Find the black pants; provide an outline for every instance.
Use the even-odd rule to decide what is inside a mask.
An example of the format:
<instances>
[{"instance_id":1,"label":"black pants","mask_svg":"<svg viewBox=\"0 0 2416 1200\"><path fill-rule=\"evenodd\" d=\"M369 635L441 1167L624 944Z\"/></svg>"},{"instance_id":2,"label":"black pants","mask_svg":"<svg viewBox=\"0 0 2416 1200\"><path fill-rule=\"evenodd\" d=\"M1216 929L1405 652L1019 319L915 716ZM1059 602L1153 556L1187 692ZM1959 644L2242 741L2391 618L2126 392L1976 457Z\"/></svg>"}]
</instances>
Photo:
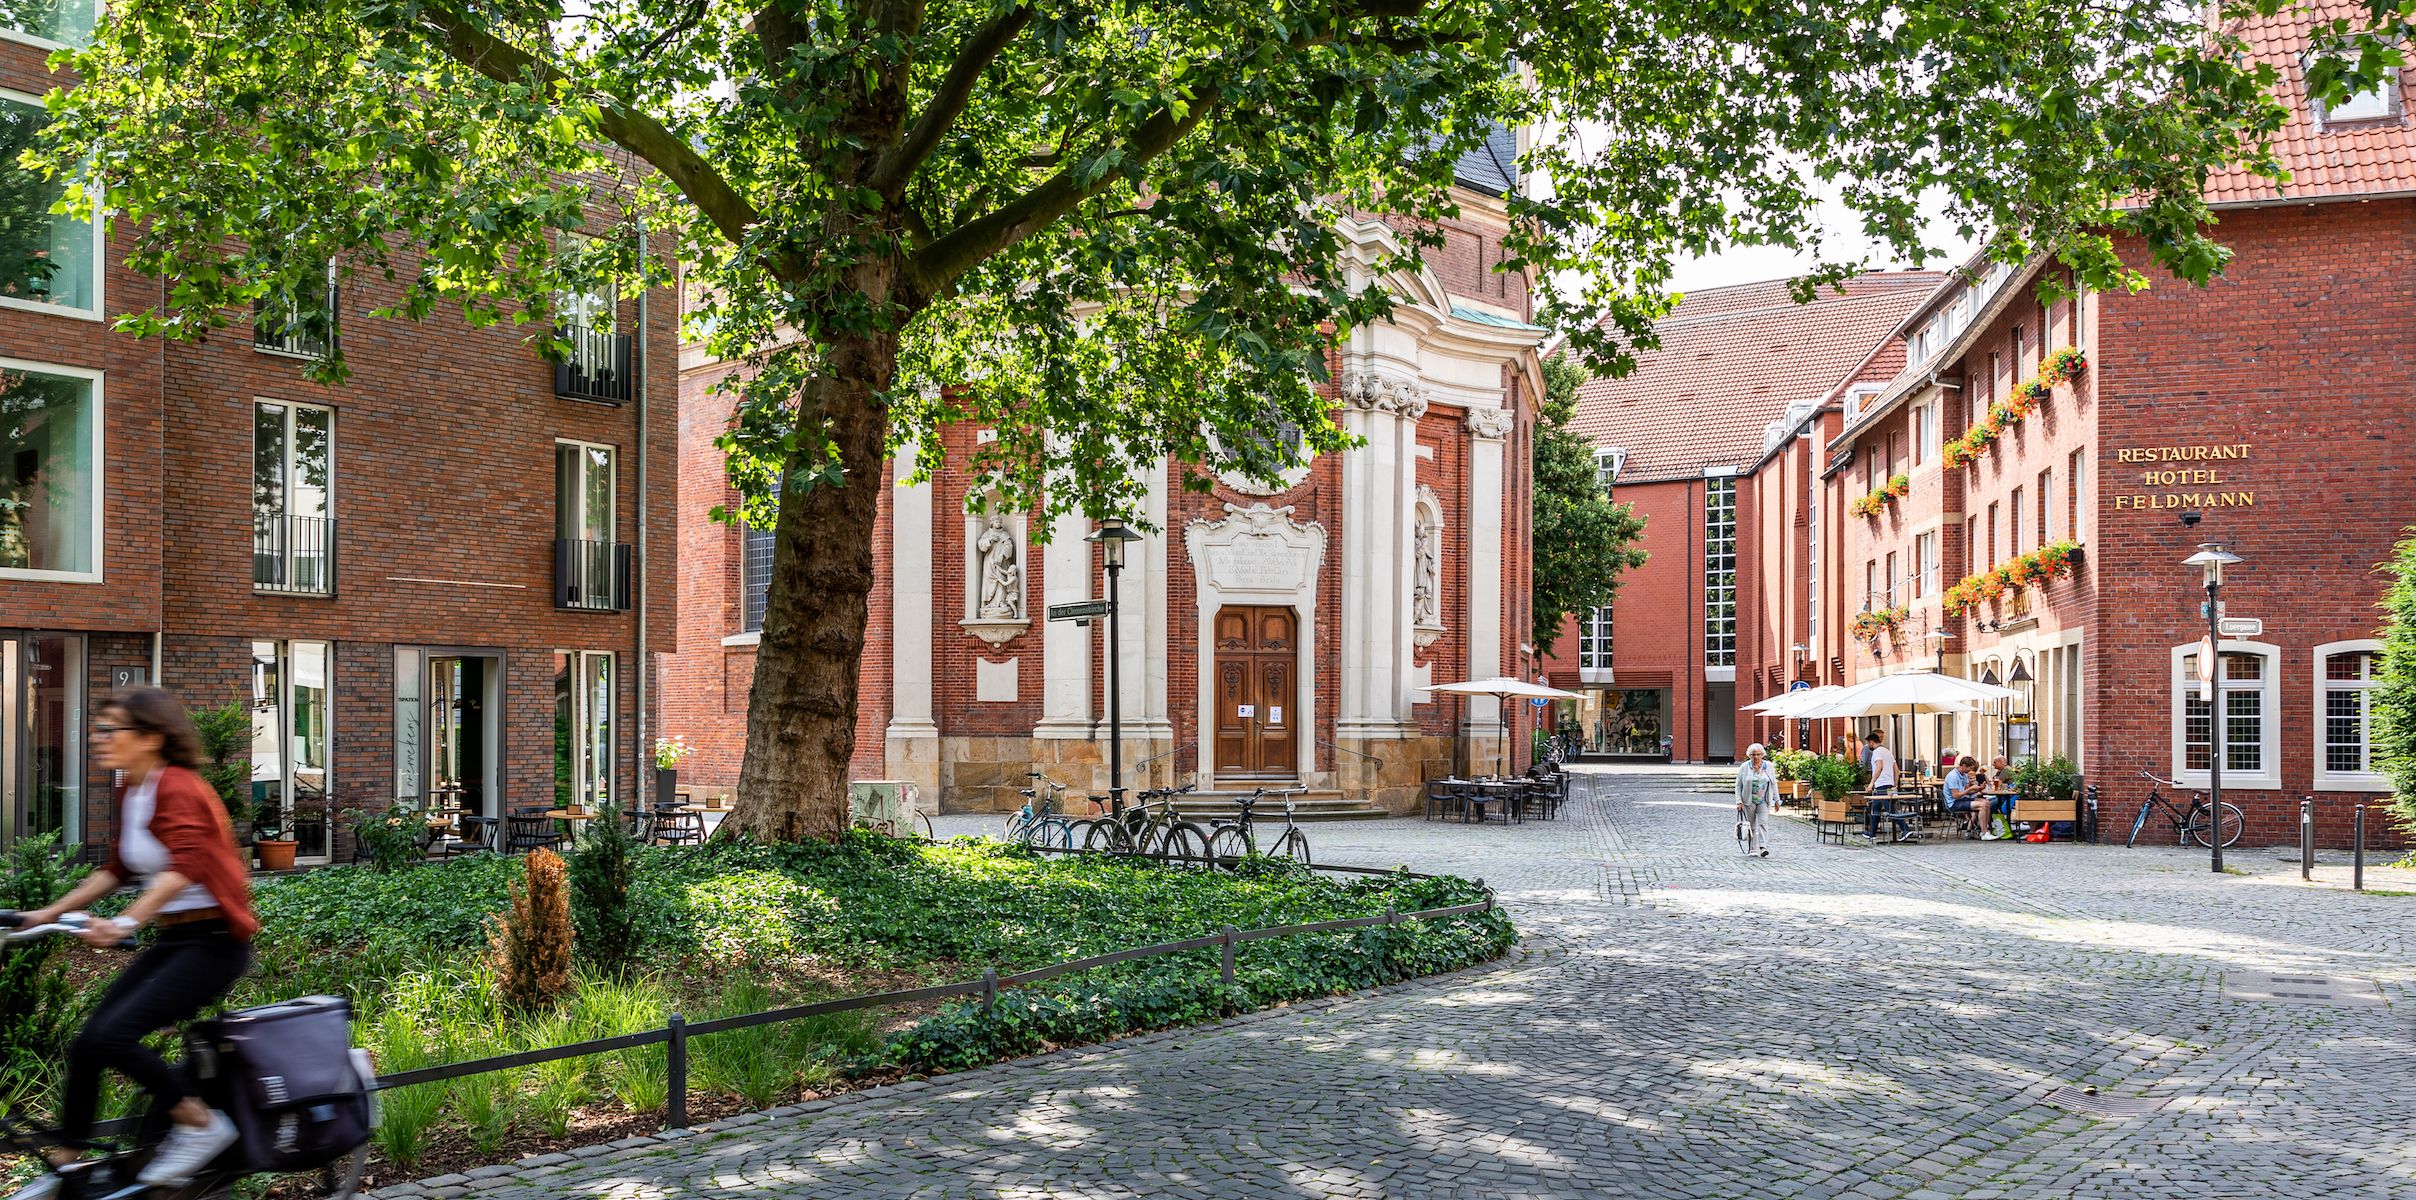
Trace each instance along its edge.
<instances>
[{"instance_id":1,"label":"black pants","mask_svg":"<svg viewBox=\"0 0 2416 1200\"><path fill-rule=\"evenodd\" d=\"M185 1022L222 997L251 964L251 946L229 935L222 920L209 920L168 927L114 979L68 1050L67 1071L60 1111L60 1132L71 1138L87 1138L94 1124L102 1071L113 1067L150 1093L156 1106L170 1106L194 1093L179 1068L170 1066L141 1040L156 1030Z\"/></svg>"}]
</instances>

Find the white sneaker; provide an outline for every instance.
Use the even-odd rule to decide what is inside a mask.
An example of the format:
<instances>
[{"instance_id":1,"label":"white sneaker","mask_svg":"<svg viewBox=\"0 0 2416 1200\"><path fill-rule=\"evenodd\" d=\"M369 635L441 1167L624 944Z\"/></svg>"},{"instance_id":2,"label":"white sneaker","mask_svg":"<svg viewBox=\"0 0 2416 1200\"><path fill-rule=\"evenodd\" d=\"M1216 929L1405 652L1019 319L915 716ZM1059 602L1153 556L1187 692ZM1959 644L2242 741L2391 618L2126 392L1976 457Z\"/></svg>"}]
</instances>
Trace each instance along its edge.
<instances>
[{"instance_id":1,"label":"white sneaker","mask_svg":"<svg viewBox=\"0 0 2416 1200\"><path fill-rule=\"evenodd\" d=\"M137 1182L154 1187L179 1185L188 1181L238 1139L238 1131L229 1116L213 1108L208 1125L198 1127L172 1123L169 1133L137 1178Z\"/></svg>"},{"instance_id":2,"label":"white sneaker","mask_svg":"<svg viewBox=\"0 0 2416 1200\"><path fill-rule=\"evenodd\" d=\"M7 1200L50 1200L58 1194L61 1184L61 1176L52 1171L44 1171L24 1187L11 1194Z\"/></svg>"},{"instance_id":3,"label":"white sneaker","mask_svg":"<svg viewBox=\"0 0 2416 1200\"><path fill-rule=\"evenodd\" d=\"M1989 831L1982 834L1980 840L1986 841L1995 840L2000 840L2002 835Z\"/></svg>"}]
</instances>

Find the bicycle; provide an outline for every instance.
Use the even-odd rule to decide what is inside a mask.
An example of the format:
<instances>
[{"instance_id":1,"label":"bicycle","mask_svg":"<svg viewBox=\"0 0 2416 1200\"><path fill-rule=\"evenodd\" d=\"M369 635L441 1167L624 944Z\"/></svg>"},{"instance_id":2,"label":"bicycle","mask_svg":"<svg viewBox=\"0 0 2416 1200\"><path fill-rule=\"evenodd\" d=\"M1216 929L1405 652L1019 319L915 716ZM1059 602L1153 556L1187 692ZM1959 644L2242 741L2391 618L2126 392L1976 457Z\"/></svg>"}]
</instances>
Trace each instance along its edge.
<instances>
[{"instance_id":1,"label":"bicycle","mask_svg":"<svg viewBox=\"0 0 2416 1200\"><path fill-rule=\"evenodd\" d=\"M1239 812L1236 819L1215 821L1209 838L1210 853L1220 864L1230 866L1233 861L1258 853L1254 823L1254 807L1258 801L1269 796L1289 797L1304 793L1308 789L1302 788L1271 792L1262 787L1238 801ZM1297 826L1294 814L1294 801L1285 799L1286 828L1269 852L1269 856L1287 858L1306 866L1312 862L1307 837Z\"/></svg>"},{"instance_id":2,"label":"bicycle","mask_svg":"<svg viewBox=\"0 0 2416 1200\"><path fill-rule=\"evenodd\" d=\"M2233 846L2244 829L2244 813L2230 802L2222 802L2219 811L2203 819L2200 814L2211 810L2205 791L2194 793L2186 813L2164 798L2158 788L2164 785L2183 791L2184 785L2141 771L2141 775L2152 783L2151 789L2135 820L2125 847L2133 847L2152 812L2162 812L2173 827L2177 843L2194 842L2200 846L2210 846L2204 822L2213 821L2224 832L2220 843L2225 847Z\"/></svg>"},{"instance_id":3,"label":"bicycle","mask_svg":"<svg viewBox=\"0 0 2416 1200\"><path fill-rule=\"evenodd\" d=\"M1066 785L1047 779L1041 772L1026 772L1027 777L1041 782L1033 789L1020 790L1019 794L1025 798L1025 804L1008 817L1002 839L1012 843L1070 850L1086 840L1093 822L1072 820L1059 813Z\"/></svg>"},{"instance_id":4,"label":"bicycle","mask_svg":"<svg viewBox=\"0 0 2416 1200\"><path fill-rule=\"evenodd\" d=\"M1154 789L1138 792L1137 803L1119 818L1100 819L1091 823L1084 849L1119 854L1152 854L1170 857L1186 865L1203 865L1208 859L1210 843L1208 832L1196 824L1182 819L1173 809L1173 797L1194 791L1195 784L1174 788Z\"/></svg>"},{"instance_id":5,"label":"bicycle","mask_svg":"<svg viewBox=\"0 0 2416 1200\"><path fill-rule=\"evenodd\" d=\"M142 1116L103 1124L101 1133L131 1125L131 1141L67 1140L58 1130L37 1129L16 1113L0 1113L0 1151L31 1155L60 1180L53 1200L233 1200L238 1183L253 1175L278 1173L252 1170L245 1142L239 1140L186 1183L170 1186L143 1185L137 1178L169 1131L168 1104L146 1096ZM182 1033L189 1077L211 1108L232 1113L236 1105L233 1073L219 1071L219 1049L193 1028ZM365 1137L319 1170L324 1200L346 1200L358 1193L372 1143ZM17 930L18 912L0 909L0 946L81 932L90 918L73 912L53 923ZM51 1165L41 1151L58 1144L102 1152L64 1165ZM363 1056L348 1060L365 1087L373 1086ZM369 1095L370 1125L375 1125L374 1092Z\"/></svg>"}]
</instances>

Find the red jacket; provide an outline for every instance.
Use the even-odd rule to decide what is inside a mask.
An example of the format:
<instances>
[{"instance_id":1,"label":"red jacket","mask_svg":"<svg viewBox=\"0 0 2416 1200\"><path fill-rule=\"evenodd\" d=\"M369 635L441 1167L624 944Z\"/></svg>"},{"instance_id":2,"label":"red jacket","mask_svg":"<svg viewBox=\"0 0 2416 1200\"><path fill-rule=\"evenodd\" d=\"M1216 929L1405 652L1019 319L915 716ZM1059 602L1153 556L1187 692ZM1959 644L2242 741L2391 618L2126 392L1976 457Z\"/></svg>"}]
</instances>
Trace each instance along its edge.
<instances>
[{"instance_id":1,"label":"red jacket","mask_svg":"<svg viewBox=\"0 0 2416 1200\"><path fill-rule=\"evenodd\" d=\"M247 870L237 852L231 825L219 796L193 770L165 765L160 771L150 832L169 850L171 870L206 888L222 909L230 932L239 940L250 941L260 926L251 909ZM121 860L114 836L104 869L123 881L133 876ZM114 793L112 829L122 831L125 791L122 786Z\"/></svg>"}]
</instances>

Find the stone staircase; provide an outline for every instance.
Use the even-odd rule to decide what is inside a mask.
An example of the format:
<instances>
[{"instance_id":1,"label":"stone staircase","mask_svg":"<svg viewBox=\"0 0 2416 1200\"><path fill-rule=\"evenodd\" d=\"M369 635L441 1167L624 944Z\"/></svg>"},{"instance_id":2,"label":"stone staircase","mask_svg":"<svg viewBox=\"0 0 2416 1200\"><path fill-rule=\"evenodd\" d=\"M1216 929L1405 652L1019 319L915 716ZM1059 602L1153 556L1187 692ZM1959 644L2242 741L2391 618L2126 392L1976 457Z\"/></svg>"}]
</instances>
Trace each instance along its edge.
<instances>
[{"instance_id":1,"label":"stone staircase","mask_svg":"<svg viewBox=\"0 0 2416 1200\"><path fill-rule=\"evenodd\" d=\"M1271 826L1280 827L1284 822L1283 799L1290 799L1294 805L1293 819L1301 823L1385 819L1390 815L1382 809L1359 800L1348 799L1341 791L1312 791L1281 799L1271 796L1259 802L1254 808L1254 820L1262 832ZM1175 798L1175 809L1186 819L1203 824L1218 818L1230 819L1238 816L1238 800L1250 793L1246 791L1222 791L1218 792L1196 792Z\"/></svg>"}]
</instances>

